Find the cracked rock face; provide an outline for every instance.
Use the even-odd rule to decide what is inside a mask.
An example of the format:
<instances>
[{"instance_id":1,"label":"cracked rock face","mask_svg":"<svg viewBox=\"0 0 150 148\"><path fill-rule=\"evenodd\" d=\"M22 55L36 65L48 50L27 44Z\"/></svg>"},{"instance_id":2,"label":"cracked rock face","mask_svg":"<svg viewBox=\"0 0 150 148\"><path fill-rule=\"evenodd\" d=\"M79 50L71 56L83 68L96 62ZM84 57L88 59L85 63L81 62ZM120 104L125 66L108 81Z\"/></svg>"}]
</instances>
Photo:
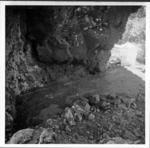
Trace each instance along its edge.
<instances>
[{"instance_id":1,"label":"cracked rock face","mask_svg":"<svg viewBox=\"0 0 150 148\"><path fill-rule=\"evenodd\" d=\"M6 126L9 132L12 127L15 115L15 97L34 88L45 86L53 80L56 80L65 76L69 76L78 73L82 72L82 77L85 73L89 72L93 74L100 71L104 71L107 62L110 56L110 50L113 46L121 37L125 27L127 19L130 14L138 9L138 7L111 7L107 6L91 7L81 6L53 7L52 6L46 7L31 7L33 6L19 8L9 6L6 10L6 113L8 121ZM75 72L76 68L81 70L79 72Z\"/></svg>"}]
</instances>

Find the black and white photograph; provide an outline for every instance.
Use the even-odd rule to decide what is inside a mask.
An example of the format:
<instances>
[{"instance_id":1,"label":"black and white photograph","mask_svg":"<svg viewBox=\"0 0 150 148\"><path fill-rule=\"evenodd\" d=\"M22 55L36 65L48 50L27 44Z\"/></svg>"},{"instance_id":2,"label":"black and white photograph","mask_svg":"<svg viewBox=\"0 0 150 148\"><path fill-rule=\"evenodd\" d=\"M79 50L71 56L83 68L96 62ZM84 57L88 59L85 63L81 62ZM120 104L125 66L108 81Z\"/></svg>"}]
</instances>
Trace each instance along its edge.
<instances>
[{"instance_id":1,"label":"black and white photograph","mask_svg":"<svg viewBox=\"0 0 150 148\"><path fill-rule=\"evenodd\" d=\"M146 27L147 5L109 5L109 3L101 5L99 4L91 5L87 4L77 5L61 5L56 5L5 5L5 76L5 118L5 133L4 142L7 146L15 144L20 144L25 146L31 144L41 145L46 144L50 146L54 144L81 144L112 145L116 144L127 145L142 145L146 144L146 127L150 126L146 124L146 84L146 80L145 76L146 70Z\"/></svg>"}]
</instances>

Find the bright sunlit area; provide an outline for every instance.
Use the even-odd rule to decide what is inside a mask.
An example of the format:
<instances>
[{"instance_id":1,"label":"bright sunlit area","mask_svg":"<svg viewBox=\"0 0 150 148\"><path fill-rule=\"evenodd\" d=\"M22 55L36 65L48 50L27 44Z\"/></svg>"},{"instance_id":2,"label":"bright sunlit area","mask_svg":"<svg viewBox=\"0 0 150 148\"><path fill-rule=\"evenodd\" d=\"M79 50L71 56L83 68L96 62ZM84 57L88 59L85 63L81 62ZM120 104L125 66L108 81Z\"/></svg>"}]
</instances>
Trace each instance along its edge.
<instances>
[{"instance_id":1,"label":"bright sunlit area","mask_svg":"<svg viewBox=\"0 0 150 148\"><path fill-rule=\"evenodd\" d=\"M126 26L125 31L121 39L118 43L114 45L113 49L111 51L111 56L109 60L109 64L119 64L124 67L131 72L139 77L143 80L145 80L145 75L144 77L145 69L145 25L145 8L143 7L139 9L137 13L132 13L128 19Z\"/></svg>"}]
</instances>

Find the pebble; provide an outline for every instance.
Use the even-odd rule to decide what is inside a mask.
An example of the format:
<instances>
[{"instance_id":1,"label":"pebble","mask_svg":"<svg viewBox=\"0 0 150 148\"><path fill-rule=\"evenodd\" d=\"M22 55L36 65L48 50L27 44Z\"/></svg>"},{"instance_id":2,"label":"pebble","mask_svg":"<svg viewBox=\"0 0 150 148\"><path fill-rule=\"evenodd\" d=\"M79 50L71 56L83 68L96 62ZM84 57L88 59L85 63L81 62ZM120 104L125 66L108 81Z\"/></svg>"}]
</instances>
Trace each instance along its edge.
<instances>
[{"instance_id":1,"label":"pebble","mask_svg":"<svg viewBox=\"0 0 150 148\"><path fill-rule=\"evenodd\" d=\"M90 110L90 106L87 102L84 108L86 112L89 112Z\"/></svg>"},{"instance_id":2,"label":"pebble","mask_svg":"<svg viewBox=\"0 0 150 148\"><path fill-rule=\"evenodd\" d=\"M90 115L89 113L88 119L92 121L95 119L95 115L91 113Z\"/></svg>"},{"instance_id":3,"label":"pebble","mask_svg":"<svg viewBox=\"0 0 150 148\"><path fill-rule=\"evenodd\" d=\"M78 121L82 121L82 115L79 113L75 113L75 117L76 117Z\"/></svg>"},{"instance_id":4,"label":"pebble","mask_svg":"<svg viewBox=\"0 0 150 148\"><path fill-rule=\"evenodd\" d=\"M65 130L69 132L71 132L71 130L68 125L66 125Z\"/></svg>"},{"instance_id":5,"label":"pebble","mask_svg":"<svg viewBox=\"0 0 150 148\"><path fill-rule=\"evenodd\" d=\"M97 112L100 112L100 109L96 109Z\"/></svg>"},{"instance_id":6,"label":"pebble","mask_svg":"<svg viewBox=\"0 0 150 148\"><path fill-rule=\"evenodd\" d=\"M65 118L68 119L73 119L74 117L71 109L67 107L65 110Z\"/></svg>"},{"instance_id":7,"label":"pebble","mask_svg":"<svg viewBox=\"0 0 150 148\"><path fill-rule=\"evenodd\" d=\"M74 120L74 117L72 109L67 107L65 110L65 118L71 126L75 125L76 124Z\"/></svg>"},{"instance_id":8,"label":"pebble","mask_svg":"<svg viewBox=\"0 0 150 148\"><path fill-rule=\"evenodd\" d=\"M59 129L59 125L57 120L53 119L49 119L46 121L46 125L51 128L55 129Z\"/></svg>"},{"instance_id":9,"label":"pebble","mask_svg":"<svg viewBox=\"0 0 150 148\"><path fill-rule=\"evenodd\" d=\"M91 140L95 139L94 138L93 135L90 135L89 138Z\"/></svg>"},{"instance_id":10,"label":"pebble","mask_svg":"<svg viewBox=\"0 0 150 148\"><path fill-rule=\"evenodd\" d=\"M39 140L39 144L46 143L52 143L54 138L56 135L55 131L54 133L52 129L44 129L40 136Z\"/></svg>"},{"instance_id":11,"label":"pebble","mask_svg":"<svg viewBox=\"0 0 150 148\"><path fill-rule=\"evenodd\" d=\"M100 102L100 98L99 94L97 94L93 95L92 97L90 97L89 101L91 105L96 105Z\"/></svg>"},{"instance_id":12,"label":"pebble","mask_svg":"<svg viewBox=\"0 0 150 148\"><path fill-rule=\"evenodd\" d=\"M95 97L97 103L100 102L100 98L99 94L96 94L92 97Z\"/></svg>"},{"instance_id":13,"label":"pebble","mask_svg":"<svg viewBox=\"0 0 150 148\"><path fill-rule=\"evenodd\" d=\"M76 124L74 120L70 120L69 123L71 126L77 125Z\"/></svg>"},{"instance_id":14,"label":"pebble","mask_svg":"<svg viewBox=\"0 0 150 148\"><path fill-rule=\"evenodd\" d=\"M90 111L92 112L96 112L97 110L95 106L91 106Z\"/></svg>"}]
</instances>

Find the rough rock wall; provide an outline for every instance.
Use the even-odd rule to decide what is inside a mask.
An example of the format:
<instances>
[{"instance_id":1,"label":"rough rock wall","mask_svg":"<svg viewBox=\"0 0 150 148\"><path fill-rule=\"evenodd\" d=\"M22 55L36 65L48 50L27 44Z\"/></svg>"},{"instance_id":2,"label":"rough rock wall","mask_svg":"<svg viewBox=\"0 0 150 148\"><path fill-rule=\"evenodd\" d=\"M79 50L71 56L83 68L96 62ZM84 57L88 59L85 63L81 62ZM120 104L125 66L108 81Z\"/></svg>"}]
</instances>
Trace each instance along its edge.
<instances>
[{"instance_id":1,"label":"rough rock wall","mask_svg":"<svg viewBox=\"0 0 150 148\"><path fill-rule=\"evenodd\" d=\"M130 13L136 11L138 7L110 7L106 6L96 7L35 7L12 7L8 6L6 13L6 127L8 134L12 127L15 114L15 96L37 87L41 87L47 84L53 80L56 80L63 75L72 74L77 66L81 66L88 71L92 73L99 71L104 71L106 63L110 55L110 50L116 42L120 39L125 27L127 19Z\"/></svg>"},{"instance_id":2,"label":"rough rock wall","mask_svg":"<svg viewBox=\"0 0 150 148\"><path fill-rule=\"evenodd\" d=\"M25 21L24 23L22 19L24 17L23 13L19 14L10 9L7 13L6 24L7 22L6 29L6 132L8 132L9 133L12 128L13 123L15 115L15 96L20 94L25 91L26 91L35 87L41 87L45 81L49 81L47 79L47 75L44 70L39 67L35 62L33 57L31 53L31 48L30 44L26 44L26 40L25 40L23 32L21 29L26 27ZM25 48L27 49L25 52Z\"/></svg>"},{"instance_id":3,"label":"rough rock wall","mask_svg":"<svg viewBox=\"0 0 150 148\"><path fill-rule=\"evenodd\" d=\"M27 37L34 44L35 50L36 55L37 53L37 58L42 62L51 63L56 62L60 63L65 62L79 61L86 66L89 71L97 70L98 71L104 71L104 66L108 59L110 55L110 50L116 42L120 39L125 27L127 19L129 15L136 8L130 7L109 7L104 6L102 7L50 7L46 9L42 7L39 7L34 9L30 8L27 15L32 17L28 17L27 24L28 24Z\"/></svg>"}]
</instances>

